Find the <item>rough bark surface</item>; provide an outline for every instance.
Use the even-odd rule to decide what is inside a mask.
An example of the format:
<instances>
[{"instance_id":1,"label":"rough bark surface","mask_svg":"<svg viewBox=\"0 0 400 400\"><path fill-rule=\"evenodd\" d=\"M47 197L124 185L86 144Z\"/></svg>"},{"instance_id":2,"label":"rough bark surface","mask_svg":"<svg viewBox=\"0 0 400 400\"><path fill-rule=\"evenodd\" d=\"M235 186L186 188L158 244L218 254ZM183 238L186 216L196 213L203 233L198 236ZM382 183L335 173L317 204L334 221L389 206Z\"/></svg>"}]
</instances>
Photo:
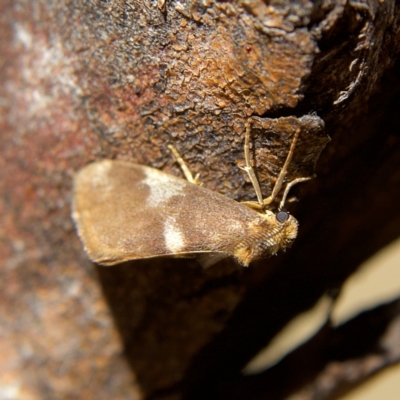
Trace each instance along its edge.
<instances>
[{"instance_id":1,"label":"rough bark surface","mask_svg":"<svg viewBox=\"0 0 400 400\"><path fill-rule=\"evenodd\" d=\"M314 304L325 291L338 288L363 260L400 235L400 140L399 136L400 68L393 63L400 47L399 7L394 0L376 1L264 2L260 0L227 1L50 1L0 0L0 128L2 143L0 150L1 226L0 397L15 399L137 399L142 398L165 399L275 399L299 395L298 399L333 398L348 386L342 377L352 352L343 354L340 366L328 349L332 337L350 344L357 333L368 331L377 319L371 315L344 334L330 328L308 346L306 367L295 357L260 377L242 378L239 371L293 316ZM207 187L238 200L255 200L254 190L242 170L245 124L252 119L252 154L264 196L270 194L296 129L302 130L287 180L313 174L316 167L318 178L292 190L300 202L287 206L300 222L300 235L289 252L240 270L230 259L204 271L192 260L145 260L108 268L93 266L84 254L70 217L71 185L74 172L94 159L115 158L143 163L177 175L181 174L166 146L173 143ZM382 341L383 328L357 354L358 362L366 366L369 351ZM398 306L391 305L382 327L399 318ZM321 388L325 372L334 382L332 391ZM397 349L388 345L386 349L395 363ZM375 369L360 368L360 381Z\"/></svg>"}]
</instances>

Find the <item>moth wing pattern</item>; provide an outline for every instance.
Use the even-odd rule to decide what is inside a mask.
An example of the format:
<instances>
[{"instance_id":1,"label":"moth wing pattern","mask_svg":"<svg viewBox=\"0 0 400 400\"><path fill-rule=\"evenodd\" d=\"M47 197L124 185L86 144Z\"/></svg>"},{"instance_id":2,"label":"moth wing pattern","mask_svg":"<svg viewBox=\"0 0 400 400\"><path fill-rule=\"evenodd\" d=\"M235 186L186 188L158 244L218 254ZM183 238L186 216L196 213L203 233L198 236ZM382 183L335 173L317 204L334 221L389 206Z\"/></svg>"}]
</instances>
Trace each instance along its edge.
<instances>
[{"instance_id":1,"label":"moth wing pattern","mask_svg":"<svg viewBox=\"0 0 400 400\"><path fill-rule=\"evenodd\" d=\"M224 253L231 256L239 244L246 243L254 226L269 224L257 212L227 197L153 168L128 162L112 160L103 160L88 165L78 172L74 180L73 217L77 226L79 235L90 258L97 263L104 265L112 265L130 260L166 256L188 256L200 253Z\"/></svg>"}]
</instances>

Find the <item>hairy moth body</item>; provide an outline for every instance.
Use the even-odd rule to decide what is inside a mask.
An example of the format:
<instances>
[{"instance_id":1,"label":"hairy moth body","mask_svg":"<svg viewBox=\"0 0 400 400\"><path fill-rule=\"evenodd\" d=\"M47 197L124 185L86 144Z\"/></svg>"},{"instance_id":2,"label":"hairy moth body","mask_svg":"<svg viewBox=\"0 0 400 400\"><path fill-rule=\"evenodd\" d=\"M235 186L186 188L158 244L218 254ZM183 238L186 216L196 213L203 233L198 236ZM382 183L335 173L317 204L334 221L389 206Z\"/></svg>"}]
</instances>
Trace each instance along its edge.
<instances>
[{"instance_id":1,"label":"hairy moth body","mask_svg":"<svg viewBox=\"0 0 400 400\"><path fill-rule=\"evenodd\" d=\"M298 222L294 217L284 212L274 213L268 210L259 211L249 205L239 203L227 197L156 169L123 161L103 160L88 165L77 173L74 184L73 217L76 223L79 235L91 260L103 265L112 265L126 261L163 256L190 257L200 254L207 254L216 260L231 255L244 266L248 266L250 262L275 254L278 250L288 247L297 235Z\"/></svg>"}]
</instances>

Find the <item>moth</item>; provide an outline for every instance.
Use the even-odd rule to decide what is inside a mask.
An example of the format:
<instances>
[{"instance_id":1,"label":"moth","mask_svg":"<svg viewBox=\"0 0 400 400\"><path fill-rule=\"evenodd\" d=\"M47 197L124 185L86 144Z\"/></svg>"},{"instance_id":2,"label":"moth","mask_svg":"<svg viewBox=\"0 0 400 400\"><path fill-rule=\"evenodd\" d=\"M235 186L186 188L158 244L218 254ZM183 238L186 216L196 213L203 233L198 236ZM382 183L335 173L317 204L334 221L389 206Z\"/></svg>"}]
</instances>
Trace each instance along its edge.
<instances>
[{"instance_id":1,"label":"moth","mask_svg":"<svg viewBox=\"0 0 400 400\"><path fill-rule=\"evenodd\" d=\"M263 199L258 181L252 167L249 148L251 124L247 123L244 150L246 171L255 189L258 201L237 202L225 196L202 187L197 177L193 176L183 159L173 146L169 146L187 179L185 180L153 168L128 162L108 159L92 163L80 170L74 179L73 200L73 216L79 236L90 259L102 265L112 265L126 261L164 256L181 257L197 257L202 266L207 267L226 257L234 257L242 266L247 266L253 261L275 254L278 250L287 248L297 236L298 222L294 217L282 209L290 187L297 183L311 178L298 178L287 185L277 212L268 209L280 191L299 136L300 128L295 132L287 157L270 196Z\"/></svg>"}]
</instances>

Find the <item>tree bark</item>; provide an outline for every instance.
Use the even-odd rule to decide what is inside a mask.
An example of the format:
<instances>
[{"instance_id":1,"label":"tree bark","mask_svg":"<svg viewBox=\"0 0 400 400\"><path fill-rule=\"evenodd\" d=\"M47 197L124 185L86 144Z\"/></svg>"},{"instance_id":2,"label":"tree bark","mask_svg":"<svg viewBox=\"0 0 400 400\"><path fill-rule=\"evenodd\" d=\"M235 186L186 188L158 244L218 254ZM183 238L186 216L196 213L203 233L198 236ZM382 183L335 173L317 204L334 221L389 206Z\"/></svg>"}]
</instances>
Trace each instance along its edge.
<instances>
[{"instance_id":1,"label":"tree bark","mask_svg":"<svg viewBox=\"0 0 400 400\"><path fill-rule=\"evenodd\" d=\"M318 373L330 370L336 351L327 352L332 339L351 344L357 332L368 331L376 319L372 314L346 333L328 327L307 347L306 366L296 356L259 377L241 377L240 370L292 317L312 306L324 293L338 289L363 261L400 235L399 109L400 68L394 61L399 49L399 5L394 1L275 2L251 1L81 1L0 1L1 59L1 175L1 273L0 384L20 399L88 398L105 399L237 399L280 398L301 394L311 399L320 393ZM191 259L148 259L108 268L92 265L85 255L70 216L72 178L77 170L94 160L113 157L140 163L182 176L166 146L173 143L195 174L199 171L204 186L239 201L256 199L253 187L240 167L244 165L244 128L250 119L252 123L252 155L264 197L268 196L284 162L295 130L302 131L286 180L317 174L317 178L294 188L291 194L299 200L287 206L300 222L300 233L292 248L282 255L255 263L244 270L228 259L205 271ZM399 317L398 306L390 305L380 311L384 327ZM342 377L336 373L337 387L322 399L341 392ZM385 330L370 338L369 349L378 343ZM357 355L360 363L367 359L366 351Z\"/></svg>"}]
</instances>

